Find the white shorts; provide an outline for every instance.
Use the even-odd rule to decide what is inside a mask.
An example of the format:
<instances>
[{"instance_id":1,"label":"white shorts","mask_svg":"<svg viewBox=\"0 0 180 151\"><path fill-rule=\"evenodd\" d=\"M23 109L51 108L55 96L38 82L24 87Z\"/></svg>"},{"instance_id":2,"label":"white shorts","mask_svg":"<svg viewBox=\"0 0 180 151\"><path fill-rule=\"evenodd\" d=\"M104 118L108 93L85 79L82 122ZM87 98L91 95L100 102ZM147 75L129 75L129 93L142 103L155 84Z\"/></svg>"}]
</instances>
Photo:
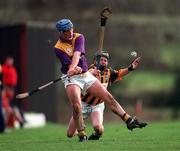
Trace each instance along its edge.
<instances>
[{"instance_id":1,"label":"white shorts","mask_svg":"<svg viewBox=\"0 0 180 151\"><path fill-rule=\"evenodd\" d=\"M88 104L84 102L80 102L82 103L82 109L83 117L84 119L88 118L91 113L97 111L101 112L102 114L102 116L105 108L104 102L101 103L97 105L88 105Z\"/></svg>"},{"instance_id":2,"label":"white shorts","mask_svg":"<svg viewBox=\"0 0 180 151\"><path fill-rule=\"evenodd\" d=\"M74 84L79 86L81 88L82 92L82 94L84 94L85 95L87 90L97 79L88 71L82 74L75 75L71 77L66 77L62 79L62 81L64 84L65 88L69 85L70 85ZM63 74L63 77L67 75Z\"/></svg>"}]
</instances>

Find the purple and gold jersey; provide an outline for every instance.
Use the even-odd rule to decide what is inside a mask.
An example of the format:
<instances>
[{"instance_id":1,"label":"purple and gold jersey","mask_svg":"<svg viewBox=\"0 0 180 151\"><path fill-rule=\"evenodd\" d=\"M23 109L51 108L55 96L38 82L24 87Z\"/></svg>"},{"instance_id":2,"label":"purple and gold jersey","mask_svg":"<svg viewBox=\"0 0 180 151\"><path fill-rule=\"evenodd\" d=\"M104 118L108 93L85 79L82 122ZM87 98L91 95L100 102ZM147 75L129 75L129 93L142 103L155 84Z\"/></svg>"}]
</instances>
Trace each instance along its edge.
<instances>
[{"instance_id":1,"label":"purple and gold jersey","mask_svg":"<svg viewBox=\"0 0 180 151\"><path fill-rule=\"evenodd\" d=\"M114 82L117 81L122 80L122 79L121 75L120 77L121 69L119 70L115 70L107 68L105 71L98 73L100 74L96 77L106 89ZM104 101L90 94L85 94L87 95L82 96L84 95L81 96L82 101L90 105L95 105L99 104L103 102ZM93 66L92 64L89 69L90 70L95 68L94 64Z\"/></svg>"},{"instance_id":2,"label":"purple and gold jersey","mask_svg":"<svg viewBox=\"0 0 180 151\"><path fill-rule=\"evenodd\" d=\"M83 35L78 33L74 33L73 35L73 39L70 41L66 41L59 39L55 45L55 51L56 55L59 59L61 63L61 72L66 75L69 68L70 63L71 65L73 55L75 51L77 51L81 52L80 60L79 61L78 66L81 67L83 72L86 72L88 69L88 65L87 60L85 56L84 36Z\"/></svg>"}]
</instances>

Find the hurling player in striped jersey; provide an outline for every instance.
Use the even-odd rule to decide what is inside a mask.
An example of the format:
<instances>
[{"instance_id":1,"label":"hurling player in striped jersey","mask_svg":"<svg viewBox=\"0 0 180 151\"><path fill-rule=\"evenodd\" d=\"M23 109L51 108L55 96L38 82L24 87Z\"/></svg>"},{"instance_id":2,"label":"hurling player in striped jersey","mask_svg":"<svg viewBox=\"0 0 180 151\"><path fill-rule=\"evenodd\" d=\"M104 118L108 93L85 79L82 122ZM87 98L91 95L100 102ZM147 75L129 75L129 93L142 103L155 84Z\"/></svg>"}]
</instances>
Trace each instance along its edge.
<instances>
[{"instance_id":1,"label":"hurling player in striped jersey","mask_svg":"<svg viewBox=\"0 0 180 151\"><path fill-rule=\"evenodd\" d=\"M134 60L130 65L129 67L123 69L115 70L111 69L113 68L108 68L109 53L108 53L104 51L102 53L98 54L95 55L94 64L93 64L89 67L89 71L97 78L106 89L113 83L117 81L121 81L123 77L138 67L141 58L139 57ZM103 120L103 116L105 105L104 106L104 101L92 95L87 93L86 95L82 95L81 101L82 99L83 118L87 119L89 116L92 123L93 129L94 127L94 132L89 136L88 140L98 140L102 135L104 131ZM75 124L73 117L72 116L69 122L69 125L67 133L67 137L71 137L78 133L77 132ZM137 119L134 119L135 124L133 128L140 128L144 127L148 124L146 123L137 121ZM132 127L127 124L127 128L132 130Z\"/></svg>"}]
</instances>

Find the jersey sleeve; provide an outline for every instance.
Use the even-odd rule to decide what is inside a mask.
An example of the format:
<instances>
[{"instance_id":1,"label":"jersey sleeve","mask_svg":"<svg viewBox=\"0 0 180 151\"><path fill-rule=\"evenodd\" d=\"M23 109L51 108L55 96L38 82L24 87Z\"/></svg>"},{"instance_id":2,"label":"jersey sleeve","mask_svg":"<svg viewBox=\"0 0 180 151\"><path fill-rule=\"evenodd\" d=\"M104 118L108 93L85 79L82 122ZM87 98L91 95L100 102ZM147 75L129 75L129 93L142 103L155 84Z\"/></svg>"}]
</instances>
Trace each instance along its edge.
<instances>
[{"instance_id":1,"label":"jersey sleeve","mask_svg":"<svg viewBox=\"0 0 180 151\"><path fill-rule=\"evenodd\" d=\"M116 70L110 69L111 74L110 79L111 84L112 83L116 81L121 81L122 80L122 76L120 75L121 71L121 68L120 70Z\"/></svg>"},{"instance_id":2,"label":"jersey sleeve","mask_svg":"<svg viewBox=\"0 0 180 151\"><path fill-rule=\"evenodd\" d=\"M80 36L76 38L74 47L74 51L78 51L82 53L83 54L85 54L85 44L84 46L85 42L85 39L83 35L81 34Z\"/></svg>"}]
</instances>

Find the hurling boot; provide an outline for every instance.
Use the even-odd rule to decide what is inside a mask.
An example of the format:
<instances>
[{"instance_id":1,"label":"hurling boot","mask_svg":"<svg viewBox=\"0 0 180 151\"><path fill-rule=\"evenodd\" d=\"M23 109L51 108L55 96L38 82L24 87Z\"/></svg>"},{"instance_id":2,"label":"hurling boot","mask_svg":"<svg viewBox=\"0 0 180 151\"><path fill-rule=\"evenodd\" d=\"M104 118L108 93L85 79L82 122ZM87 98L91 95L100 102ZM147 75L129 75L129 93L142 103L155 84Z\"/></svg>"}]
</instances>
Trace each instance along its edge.
<instances>
[{"instance_id":1,"label":"hurling boot","mask_svg":"<svg viewBox=\"0 0 180 151\"><path fill-rule=\"evenodd\" d=\"M148 123L138 121L135 116L134 118L130 118L126 121L127 127L128 129L132 131L134 128L142 128L146 126L147 124Z\"/></svg>"},{"instance_id":2,"label":"hurling boot","mask_svg":"<svg viewBox=\"0 0 180 151\"><path fill-rule=\"evenodd\" d=\"M100 134L98 134L95 132L93 133L89 136L88 140L99 140L102 135Z\"/></svg>"},{"instance_id":3,"label":"hurling boot","mask_svg":"<svg viewBox=\"0 0 180 151\"><path fill-rule=\"evenodd\" d=\"M79 142L82 142L87 140L87 136L84 130L83 130L79 132L78 131Z\"/></svg>"}]
</instances>

